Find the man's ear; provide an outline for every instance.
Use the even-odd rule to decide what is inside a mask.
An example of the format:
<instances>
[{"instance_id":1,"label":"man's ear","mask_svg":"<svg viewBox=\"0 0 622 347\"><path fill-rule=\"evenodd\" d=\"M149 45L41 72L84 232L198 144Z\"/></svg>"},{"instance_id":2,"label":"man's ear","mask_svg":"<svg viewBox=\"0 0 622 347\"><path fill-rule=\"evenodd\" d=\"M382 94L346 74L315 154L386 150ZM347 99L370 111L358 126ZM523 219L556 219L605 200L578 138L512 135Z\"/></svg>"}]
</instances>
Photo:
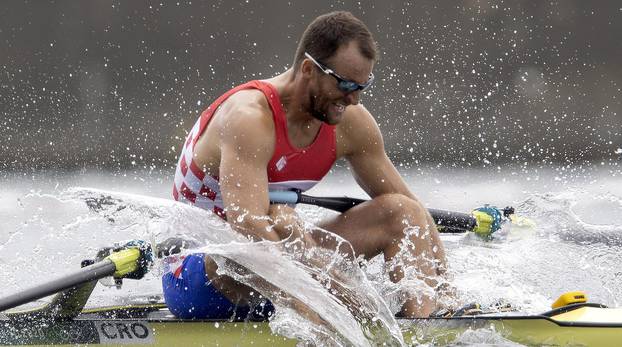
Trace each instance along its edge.
<instances>
[{"instance_id":1,"label":"man's ear","mask_svg":"<svg viewBox=\"0 0 622 347\"><path fill-rule=\"evenodd\" d=\"M300 68L299 66L300 71L299 71L302 75L304 77L308 79L312 76L315 66L313 62L306 58L305 58L301 61Z\"/></svg>"}]
</instances>

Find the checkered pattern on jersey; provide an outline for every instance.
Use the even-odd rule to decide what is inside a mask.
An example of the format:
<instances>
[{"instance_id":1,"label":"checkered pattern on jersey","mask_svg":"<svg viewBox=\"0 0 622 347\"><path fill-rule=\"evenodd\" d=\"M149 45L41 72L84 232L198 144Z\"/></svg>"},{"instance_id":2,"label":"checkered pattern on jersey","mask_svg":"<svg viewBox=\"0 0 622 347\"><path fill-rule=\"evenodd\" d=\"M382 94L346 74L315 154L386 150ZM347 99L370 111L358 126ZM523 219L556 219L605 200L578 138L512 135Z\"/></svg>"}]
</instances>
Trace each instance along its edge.
<instances>
[{"instance_id":1,"label":"checkered pattern on jersey","mask_svg":"<svg viewBox=\"0 0 622 347\"><path fill-rule=\"evenodd\" d=\"M218 177L206 175L195 163L193 159L193 151L200 128L201 122L201 118L199 118L188 135L181 152L176 170L173 191L173 196L175 200L187 203L206 210L211 210L221 217L225 218L222 199L220 192Z\"/></svg>"}]
</instances>

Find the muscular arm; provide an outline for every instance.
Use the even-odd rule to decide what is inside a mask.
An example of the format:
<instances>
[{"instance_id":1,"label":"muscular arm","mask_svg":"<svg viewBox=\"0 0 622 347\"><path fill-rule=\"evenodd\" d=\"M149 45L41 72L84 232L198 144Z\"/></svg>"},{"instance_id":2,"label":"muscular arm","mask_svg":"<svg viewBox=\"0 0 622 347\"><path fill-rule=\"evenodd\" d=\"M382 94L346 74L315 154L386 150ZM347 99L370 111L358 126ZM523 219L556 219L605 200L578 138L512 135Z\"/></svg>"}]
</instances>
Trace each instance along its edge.
<instances>
[{"instance_id":1,"label":"muscular arm","mask_svg":"<svg viewBox=\"0 0 622 347\"><path fill-rule=\"evenodd\" d=\"M302 234L303 226L293 210L285 206L269 205L267 167L274 148L274 128L269 110L253 105L241 105L225 109L220 122L220 139L221 157L219 173L222 197L228 220L235 230L255 240L264 240L277 241L286 237L294 231L297 235Z\"/></svg>"},{"instance_id":2,"label":"muscular arm","mask_svg":"<svg viewBox=\"0 0 622 347\"><path fill-rule=\"evenodd\" d=\"M340 149L352 168L357 183L373 198L383 194L396 193L404 195L416 200L415 195L411 192L395 167L386 154L382 135L375 121L369 112L361 105L357 105L345 121L339 133Z\"/></svg>"}]
</instances>

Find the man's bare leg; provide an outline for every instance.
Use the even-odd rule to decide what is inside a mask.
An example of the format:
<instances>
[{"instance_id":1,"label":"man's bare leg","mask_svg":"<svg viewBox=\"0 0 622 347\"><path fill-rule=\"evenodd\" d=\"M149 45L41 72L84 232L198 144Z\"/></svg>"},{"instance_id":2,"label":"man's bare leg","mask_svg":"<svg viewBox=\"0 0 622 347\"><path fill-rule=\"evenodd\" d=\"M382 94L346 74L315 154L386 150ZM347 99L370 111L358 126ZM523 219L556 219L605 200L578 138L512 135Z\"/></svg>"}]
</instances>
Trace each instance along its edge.
<instances>
[{"instance_id":1,"label":"man's bare leg","mask_svg":"<svg viewBox=\"0 0 622 347\"><path fill-rule=\"evenodd\" d=\"M387 194L357 206L321 224L320 227L335 233L347 240L351 243L357 255L364 255L368 260L382 252L386 261L394 261L398 264L389 274L392 281L399 282L405 276L403 267L412 267L417 271L419 279L424 281L429 286L437 290L438 283L437 279L445 273L446 265L445 252L437 230L427 210L419 203L405 196L397 194ZM423 297L418 300L414 298L409 299L404 303L401 314L412 317L426 317L437 308L435 297ZM400 246L404 240L411 245L404 252ZM419 232L405 232L415 227Z\"/></svg>"},{"instance_id":2,"label":"man's bare leg","mask_svg":"<svg viewBox=\"0 0 622 347\"><path fill-rule=\"evenodd\" d=\"M320 224L320 227L335 233L350 242L356 255L364 255L368 260L382 252L386 261L396 260L398 264L389 274L392 281L399 282L404 276L404 270L401 265L417 269L420 279L435 290L438 285L437 278L445 273L446 265L444 248L432 219L424 208L417 202L405 196L397 194L388 194L376 198L353 208L346 212ZM253 290L229 277L216 274L217 264L206 256L206 273L215 287L234 303L246 303ZM414 298L409 299L403 304L402 314L406 316L427 316L436 309L435 298L424 296L418 300ZM271 217L287 226L287 212L288 208L273 206L271 210ZM399 247L406 236L413 246L404 251ZM334 245L325 245L323 239L315 239L319 245L334 249ZM406 233L407 228L418 228L418 233ZM288 232L284 230L279 232L280 237L285 238ZM345 253L349 253L347 245L341 245ZM302 309L300 313L304 315L306 310ZM311 316L311 312L306 313Z\"/></svg>"}]
</instances>

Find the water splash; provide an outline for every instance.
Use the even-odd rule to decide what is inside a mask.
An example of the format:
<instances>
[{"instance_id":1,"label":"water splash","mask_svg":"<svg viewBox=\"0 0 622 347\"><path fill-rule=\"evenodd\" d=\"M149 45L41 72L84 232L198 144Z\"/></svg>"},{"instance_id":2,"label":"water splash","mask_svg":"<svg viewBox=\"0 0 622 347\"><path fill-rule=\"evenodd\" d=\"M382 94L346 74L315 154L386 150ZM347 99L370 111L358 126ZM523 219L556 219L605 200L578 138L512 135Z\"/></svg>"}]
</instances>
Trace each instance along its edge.
<instances>
[{"instance_id":1,"label":"water splash","mask_svg":"<svg viewBox=\"0 0 622 347\"><path fill-rule=\"evenodd\" d=\"M275 331L283 335L308 341L315 345L358 346L372 346L384 343L389 346L403 345L401 333L392 313L356 264L336 251L316 248L302 254L294 249L288 240L276 244L267 242L221 244L206 246L202 251L214 256L222 272L252 286L277 305L277 311L271 325Z\"/></svg>"},{"instance_id":2,"label":"water splash","mask_svg":"<svg viewBox=\"0 0 622 347\"><path fill-rule=\"evenodd\" d=\"M393 325L392 313L399 309L400 287L387 280L387 265L379 257L363 264L362 268L334 250L314 250L305 255L296 251L292 244L249 243L218 218L211 218L205 211L163 199L84 188L73 188L54 195L35 193L20 197L2 228L9 231L0 235L0 260L6 285L1 291L6 294L46 276L71 270L84 258L92 256L99 247L109 246L112 241L138 238L159 240L180 235L213 246L208 249L218 260L223 272L253 283L261 293L281 293L276 288L286 288L279 296L271 297L280 309L271 324L276 332L318 345L373 345L385 338L398 345L402 343L399 328ZM586 290L591 301L619 307L622 292L619 254L622 250L616 237L621 231L619 193L592 194L579 190L567 190L559 193L532 194L515 205L518 212L535 220L538 226L530 231L505 227L492 242L484 242L471 234L443 236L448 258L451 283L458 289L457 298L460 302L476 301L485 304L504 299L528 312L543 312L561 292L579 289ZM126 281L122 290L116 291L98 286L89 305L117 303L134 296L160 292L160 281L156 272L139 281ZM479 331L459 338L457 343L467 344L495 333ZM328 212L307 207L300 210L313 221L324 218ZM272 263L256 263L249 251L272 256ZM612 211L604 217L590 218L596 209ZM299 304L314 303L305 305L311 315L301 315ZM328 294L332 288L342 290L345 295Z\"/></svg>"},{"instance_id":3,"label":"water splash","mask_svg":"<svg viewBox=\"0 0 622 347\"><path fill-rule=\"evenodd\" d=\"M585 222L577 210L578 206L589 206L593 201L602 202L603 198L591 196L588 192L577 190L568 190L564 192L533 194L517 204L517 212L534 220L538 226L534 229L524 230L520 228L506 227L493 242L483 243L472 235L467 235L453 242L446 242L451 272L455 278L454 284L461 291L460 298L487 304L503 298L526 311L536 313L547 309L552 301L563 292L574 290L587 291L590 301L603 303L610 306L619 306L622 289L620 282L622 275L617 269L622 268L622 260L618 257L622 250L622 243L618 242L622 229L622 223L617 222L615 217L603 224L596 225ZM608 195L605 201L613 201L611 208L617 206L617 199Z\"/></svg>"},{"instance_id":4,"label":"water splash","mask_svg":"<svg viewBox=\"0 0 622 347\"><path fill-rule=\"evenodd\" d=\"M200 250L213 256L219 265L219 271L251 286L273 301L278 309L270 327L280 334L316 345L349 346L372 346L376 345L399 346L404 344L400 329L392 313L359 266L347 253L342 253L345 243L343 239L319 229L311 229L312 233L324 233L323 238L333 238L334 249L315 248L301 253L296 241L286 240L278 243L264 242L250 242L240 234L233 232L225 222L203 210L169 200L86 188L71 188L57 195L33 194L23 199L26 205L39 205L43 215L30 217L29 228L22 241L31 242L43 233L57 240L38 245L49 253L48 243L62 253L73 254L62 261L69 266L79 263L79 259L94 254L95 250L116 241L137 238L153 241L175 236L193 239L206 246ZM125 281L123 290L115 293L114 302L141 292L132 281ZM151 274L147 294L159 291L157 275ZM102 294L108 289L99 287L94 295ZM45 231L39 229L46 224L51 224ZM82 248L76 251L76 240ZM57 238L66 238L65 242L59 242ZM19 248L30 248L20 244Z\"/></svg>"}]
</instances>

